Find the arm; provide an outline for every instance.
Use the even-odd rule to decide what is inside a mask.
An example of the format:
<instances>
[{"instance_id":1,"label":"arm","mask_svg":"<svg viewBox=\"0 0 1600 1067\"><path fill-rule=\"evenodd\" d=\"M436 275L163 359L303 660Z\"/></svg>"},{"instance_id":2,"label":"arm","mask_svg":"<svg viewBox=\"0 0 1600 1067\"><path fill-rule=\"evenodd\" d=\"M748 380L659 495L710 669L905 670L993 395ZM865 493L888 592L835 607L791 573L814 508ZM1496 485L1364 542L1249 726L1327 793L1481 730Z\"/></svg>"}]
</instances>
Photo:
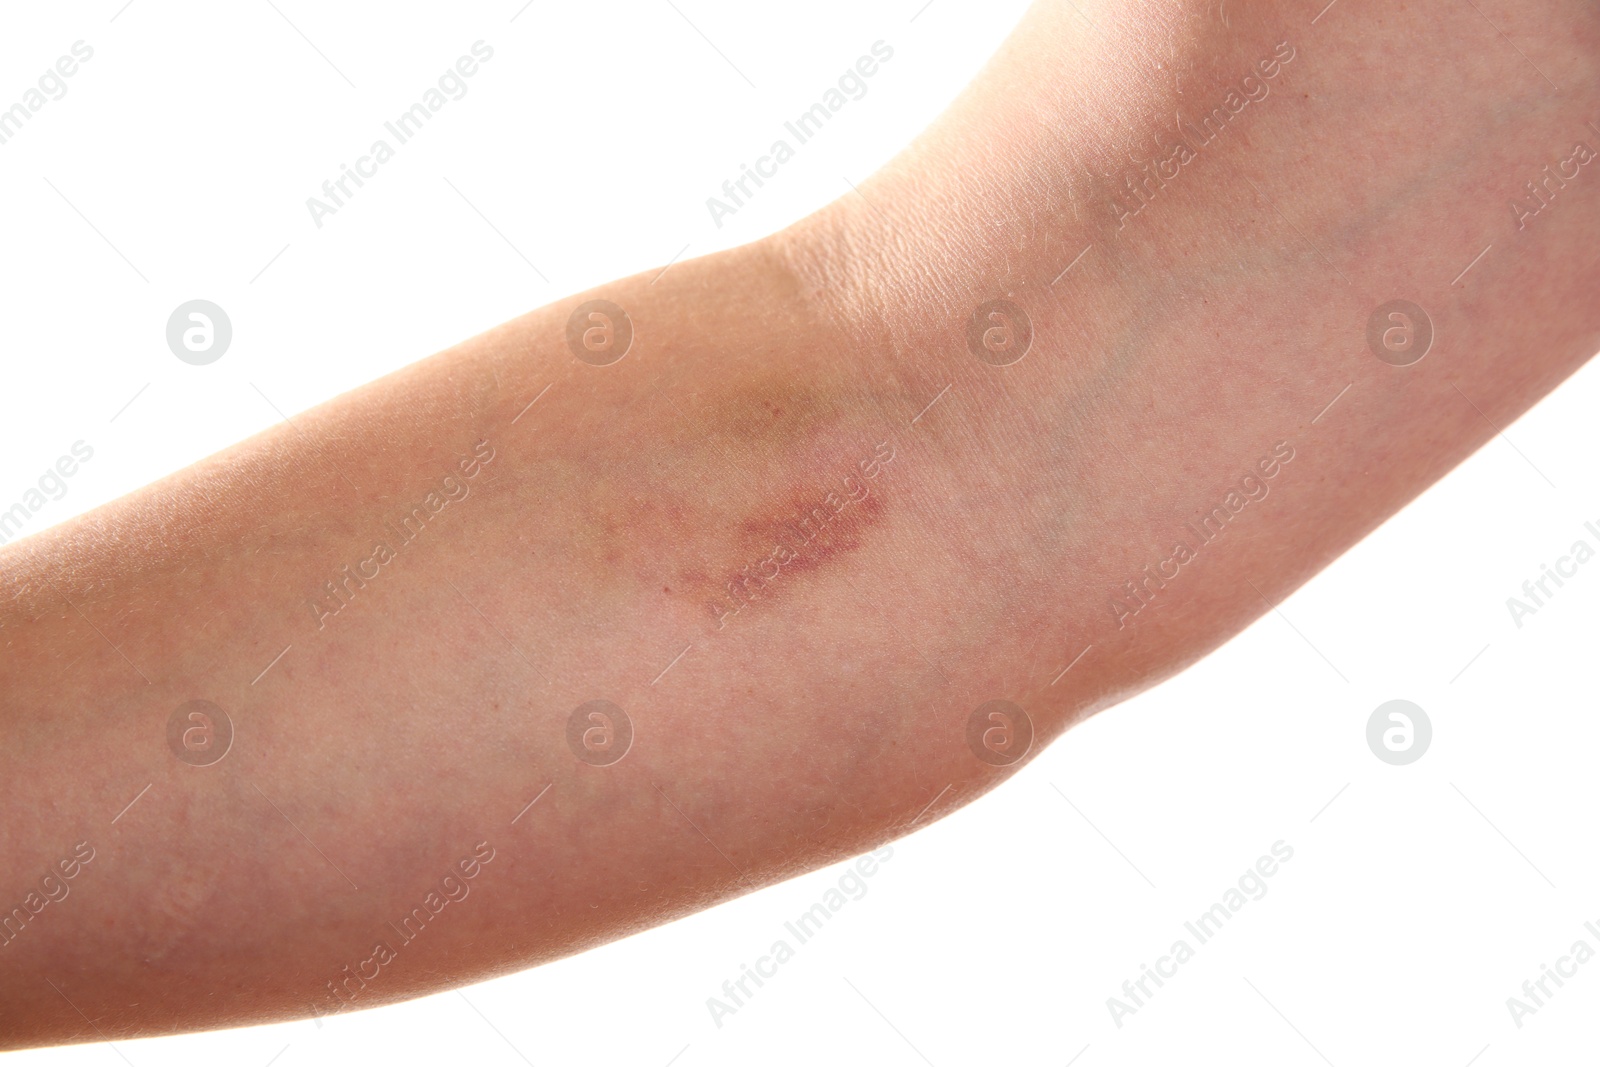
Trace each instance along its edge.
<instances>
[{"instance_id":1,"label":"arm","mask_svg":"<svg viewBox=\"0 0 1600 1067\"><path fill-rule=\"evenodd\" d=\"M0 1045L14 1047L235 1025L379 1004L549 961L879 844L984 792L1006 773L967 742L974 709L997 699L1025 708L1038 748L1079 719L1179 670L1230 637L1479 446L1600 348L1600 171L1572 146L1600 146L1600 15L1572 0L1505 0L1488 12L1516 49L1467 6L1449 18L1346 0L1325 14L1233 0L1225 25L1212 2L1039 4L971 90L912 148L850 196L779 236L543 308L306 414L129 497L1 552L0 823ZM1395 298L1423 306L1435 336L1421 362L1394 367L1367 346L1372 312ZM590 298L624 307L636 335L620 360L568 348L568 317ZM967 346L974 309L1000 298L1027 312L1032 344L1011 364L1017 317L979 321L981 360ZM1539 201L1524 187L1549 165L1561 183Z\"/></svg>"}]
</instances>

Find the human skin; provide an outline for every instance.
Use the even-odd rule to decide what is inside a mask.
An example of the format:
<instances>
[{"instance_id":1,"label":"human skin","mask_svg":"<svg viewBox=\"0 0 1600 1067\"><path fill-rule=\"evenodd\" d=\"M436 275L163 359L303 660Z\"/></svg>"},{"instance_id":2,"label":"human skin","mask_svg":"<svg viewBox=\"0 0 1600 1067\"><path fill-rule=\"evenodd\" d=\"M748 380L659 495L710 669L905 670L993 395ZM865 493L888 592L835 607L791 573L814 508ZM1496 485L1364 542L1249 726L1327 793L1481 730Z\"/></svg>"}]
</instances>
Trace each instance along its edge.
<instances>
[{"instance_id":1,"label":"human skin","mask_svg":"<svg viewBox=\"0 0 1600 1067\"><path fill-rule=\"evenodd\" d=\"M1074 723L1182 669L1239 631L1485 442L1600 348L1600 159L1534 197L1524 186L1600 140L1600 10L1578 0L1473 0L1444 8L1366 0L1302 3L1041 3L940 123L856 192L772 238L562 300L337 399L128 497L0 552L0 910L21 906L80 841L94 856L0 946L0 1048L148 1036L368 1007L548 962L881 844L970 801L1008 775L968 745L969 718L992 699L1024 708L1038 749ZM1123 180L1173 143L1174 115L1197 120L1253 70L1264 90L1143 203ZM625 307L637 333L625 357L604 367L576 360L565 341L568 315L594 297ZM574 708L600 698L624 708L635 733L626 757L605 767L580 762L566 739ZM1392 367L1368 349L1368 318L1394 298L1425 308L1435 339L1420 363ZM1003 297L1031 318L1032 347L1008 367L974 358L966 337L975 307ZM196 698L223 708L235 735L219 763L191 767L168 746L168 719ZM462 490L337 610L326 592L431 491ZM406 942L396 925L453 871L469 890ZM1251 475L1262 489L1208 542L1185 530ZM1155 569L1182 540L1196 549L1171 578ZM1255 64L1293 49L1269 79Z\"/></svg>"}]
</instances>

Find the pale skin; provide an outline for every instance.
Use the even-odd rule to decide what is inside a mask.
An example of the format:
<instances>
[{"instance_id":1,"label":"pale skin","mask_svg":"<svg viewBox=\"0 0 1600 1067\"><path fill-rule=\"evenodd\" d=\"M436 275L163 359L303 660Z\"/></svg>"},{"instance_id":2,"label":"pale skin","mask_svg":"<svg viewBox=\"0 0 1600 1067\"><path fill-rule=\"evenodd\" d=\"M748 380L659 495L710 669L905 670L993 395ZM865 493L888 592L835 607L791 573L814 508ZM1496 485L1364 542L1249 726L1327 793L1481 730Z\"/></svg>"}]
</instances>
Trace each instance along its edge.
<instances>
[{"instance_id":1,"label":"pale skin","mask_svg":"<svg viewBox=\"0 0 1600 1067\"><path fill-rule=\"evenodd\" d=\"M1182 669L1239 631L1492 437L1600 348L1600 161L1578 163L1577 142L1600 150L1600 9L1578 0L1498 0L1407 6L1367 0L1304 4L1041 2L957 105L886 169L822 212L769 239L562 300L339 398L128 497L0 551L0 908L27 913L0 950L0 1048L232 1027L386 1003L553 960L884 843L973 799L1011 773L978 758L966 738L974 708L1001 699L1025 708L1038 750L1072 724ZM625 308L637 333L625 357L605 367L578 361L565 342L568 315L594 297ZM1422 306L1435 334L1425 359L1395 367L1368 348L1368 317L1396 298ZM1026 310L1032 347L1009 367L975 359L966 339L974 308L1000 298ZM633 724L632 749L609 767L581 762L566 740L574 708L611 700ZM192 767L168 745L168 719L191 699L223 708L234 736L220 762ZM1174 144L1174 118L1222 106L1227 128L1139 197L1125 183ZM449 876L470 890L407 942L396 925ZM1247 500L1212 541L1185 531L1236 491ZM432 491L449 499L406 544L393 527ZM71 893L32 909L47 871Z\"/></svg>"}]
</instances>

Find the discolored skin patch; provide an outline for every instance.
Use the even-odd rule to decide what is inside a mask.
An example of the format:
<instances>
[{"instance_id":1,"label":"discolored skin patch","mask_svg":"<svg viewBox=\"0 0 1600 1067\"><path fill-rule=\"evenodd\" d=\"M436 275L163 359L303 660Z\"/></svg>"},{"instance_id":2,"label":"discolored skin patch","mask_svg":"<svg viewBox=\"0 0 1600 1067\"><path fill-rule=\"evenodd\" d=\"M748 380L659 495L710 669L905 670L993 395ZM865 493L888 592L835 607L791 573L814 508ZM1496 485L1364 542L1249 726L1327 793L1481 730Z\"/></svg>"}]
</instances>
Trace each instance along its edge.
<instances>
[{"instance_id":1,"label":"discolored skin patch","mask_svg":"<svg viewBox=\"0 0 1600 1067\"><path fill-rule=\"evenodd\" d=\"M810 579L842 567L872 541L873 532L884 524L889 511L885 493L875 490L866 475L848 474L841 478L839 489L796 487L739 521L729 540L729 566L738 566L718 588L714 579L697 587L694 578L706 573L698 567L684 573L679 581L693 594L703 595L719 629L727 625L729 618L759 604L773 605ZM874 458L876 472L880 476L884 467Z\"/></svg>"},{"instance_id":2,"label":"discolored skin patch","mask_svg":"<svg viewBox=\"0 0 1600 1067\"><path fill-rule=\"evenodd\" d=\"M887 523L892 512L894 443L840 414L841 399L824 389L802 389L775 375L772 380L678 396L664 411L695 428L675 433L668 446L646 454L621 446L562 460L558 475L563 483L584 482L565 548L576 553L578 567L595 575L596 586L624 597L655 597L713 630L724 628L732 617L753 609L767 610L849 566Z\"/></svg>"}]
</instances>

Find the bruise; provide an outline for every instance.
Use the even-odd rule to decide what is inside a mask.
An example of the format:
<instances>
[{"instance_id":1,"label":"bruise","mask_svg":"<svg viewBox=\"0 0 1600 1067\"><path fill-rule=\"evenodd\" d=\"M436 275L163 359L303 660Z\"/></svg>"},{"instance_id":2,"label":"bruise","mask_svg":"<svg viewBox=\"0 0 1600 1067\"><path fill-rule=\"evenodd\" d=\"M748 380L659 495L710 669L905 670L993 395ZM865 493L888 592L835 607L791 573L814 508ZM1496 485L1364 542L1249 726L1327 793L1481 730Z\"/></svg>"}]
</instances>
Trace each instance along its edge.
<instances>
[{"instance_id":1,"label":"bruise","mask_svg":"<svg viewBox=\"0 0 1600 1067\"><path fill-rule=\"evenodd\" d=\"M883 524L888 510L883 492L875 492L862 477L847 474L837 489L796 487L740 521L730 540L729 564L720 587L702 583L698 590L706 597L708 610L720 629L731 616L762 604L770 605L785 598L793 589L807 585L807 579L836 569L870 543L872 531ZM705 573L696 566L695 575Z\"/></svg>"},{"instance_id":2,"label":"bruise","mask_svg":"<svg viewBox=\"0 0 1600 1067\"><path fill-rule=\"evenodd\" d=\"M593 586L639 605L657 604L721 630L736 616L769 610L835 572L843 572L889 520L894 443L839 415L839 397L771 381L729 395L680 397L676 403L687 425L664 453L640 454L623 451L587 457L582 465L605 475L589 479L568 544L595 579Z\"/></svg>"}]
</instances>

